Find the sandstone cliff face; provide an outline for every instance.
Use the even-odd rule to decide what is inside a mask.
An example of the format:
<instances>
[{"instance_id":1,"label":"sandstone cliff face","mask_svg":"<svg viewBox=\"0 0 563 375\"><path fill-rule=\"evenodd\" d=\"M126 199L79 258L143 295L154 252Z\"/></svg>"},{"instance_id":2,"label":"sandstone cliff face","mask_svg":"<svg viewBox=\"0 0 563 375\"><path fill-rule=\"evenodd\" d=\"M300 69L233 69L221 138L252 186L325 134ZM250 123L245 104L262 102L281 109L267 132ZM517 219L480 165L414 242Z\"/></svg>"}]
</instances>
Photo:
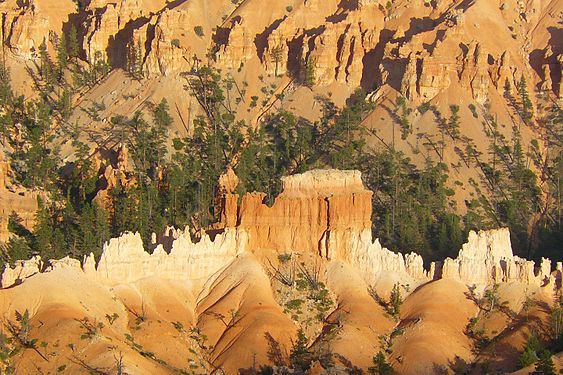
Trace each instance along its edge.
<instances>
[{"instance_id":1,"label":"sandstone cliff face","mask_svg":"<svg viewBox=\"0 0 563 375\"><path fill-rule=\"evenodd\" d=\"M237 207L238 196L232 193L238 181L231 170L222 177L224 201L222 219L223 229L212 239L205 232L200 241L193 243L187 227L184 231L168 228L164 236L154 237L155 250L151 253L145 251L140 234L126 233L118 238L111 239L105 246L101 258L97 264L92 254L81 263L68 258L44 263L39 257L17 263L13 268L7 267L2 278L2 287L8 287L36 273L59 268L81 269L90 277L104 284L113 285L133 282L150 277L180 281L204 281L244 252L312 255L330 261L335 260L347 262L358 272L368 285L375 285L381 280L390 278L413 287L439 278L456 280L469 285L488 285L493 283L514 282L540 286L549 284L560 287L563 267L559 262L553 274L550 260L544 259L536 270L533 262L513 256L508 229L502 229L470 233L457 258L444 260L443 264L432 264L428 271L424 269L422 256L413 253L407 254L395 253L381 246L379 240L373 240L371 233L371 193L363 185L359 171L314 170L302 174L283 178L284 189L270 208L263 202L265 195L261 193L248 193L242 198L241 205Z\"/></svg>"},{"instance_id":2,"label":"sandstone cliff face","mask_svg":"<svg viewBox=\"0 0 563 375\"><path fill-rule=\"evenodd\" d=\"M34 0L26 3L11 0L0 4L0 10L4 15L4 36L12 51L31 60L44 38L51 49L69 22L80 22L82 47L91 61L97 52L117 66L125 67L128 47L140 41L143 70L148 77L176 74L191 69L194 55L200 59L232 72L258 67L265 73L282 75L288 72L297 77L308 59L314 63L317 86L342 83L354 88L360 85L371 91L375 86L390 85L412 100L428 101L445 91L454 81L467 89L478 103L485 103L493 87L502 94L507 82L510 87L523 74L542 89L560 95L561 65L561 51L553 37L549 38L538 31L548 28L557 15L557 6L531 2L513 9L505 4L500 7L483 0L465 4L455 4L450 1L430 4L394 4L389 8L386 3L372 1L342 2L334 1L319 3L315 1L296 2L291 8L281 4L272 4L266 9L256 9L250 4L234 4L229 1L212 2L124 0L116 1L99 0L90 2L84 9L77 10L73 1L60 1L55 8L48 0ZM195 35L194 27L200 27L204 35ZM532 50L539 43L544 43L541 49ZM523 19L520 14L530 15Z\"/></svg>"},{"instance_id":3,"label":"sandstone cliff face","mask_svg":"<svg viewBox=\"0 0 563 375\"><path fill-rule=\"evenodd\" d=\"M67 15L73 13L76 6L74 2L70 0L64 0L58 1L56 8L41 0L22 1L9 0L0 3L0 11L4 18L2 24L2 34L6 44L16 55L29 59L33 59L37 55L39 47L44 41L49 48L53 43L62 34L63 24L66 21Z\"/></svg>"},{"instance_id":4,"label":"sandstone cliff face","mask_svg":"<svg viewBox=\"0 0 563 375\"><path fill-rule=\"evenodd\" d=\"M0 242L8 242L10 235L8 229L9 217L15 213L20 220L20 224L29 229L33 228L35 221L35 215L37 208L37 193L28 190L12 184L10 176L10 165L5 161L2 153L0 153Z\"/></svg>"},{"instance_id":5,"label":"sandstone cliff face","mask_svg":"<svg viewBox=\"0 0 563 375\"><path fill-rule=\"evenodd\" d=\"M444 261L441 273L442 278L459 280L467 283L486 284L515 281L542 286L550 281L551 273L551 260L543 259L537 272L534 267L534 262L514 256L512 252L509 231L505 229L475 232L470 232L468 242L464 244L457 258L453 259L448 258Z\"/></svg>"},{"instance_id":6,"label":"sandstone cliff face","mask_svg":"<svg viewBox=\"0 0 563 375\"><path fill-rule=\"evenodd\" d=\"M149 277L156 277L168 280L185 281L205 280L235 258L236 254L245 250L245 236L244 232L231 229L226 229L224 233L218 234L213 241L205 234L198 243L193 243L188 230L176 233L169 254L165 251L162 245L158 245L151 255L146 252L139 234L127 233L116 239L111 239L106 246L96 269L85 269L86 273L103 283L113 285L111 284L127 283ZM92 259L86 259L84 264L93 264Z\"/></svg>"},{"instance_id":7,"label":"sandstone cliff face","mask_svg":"<svg viewBox=\"0 0 563 375\"><path fill-rule=\"evenodd\" d=\"M270 208L263 201L266 194L260 193L247 194L243 197L238 214L239 227L249 233L249 249L256 251L263 249L273 250L279 253L302 252L310 252L329 259L344 253L346 244L343 238L349 233L355 233L371 227L371 192L363 187L360 173L356 171L341 172L317 170L283 179L283 191Z\"/></svg>"},{"instance_id":8,"label":"sandstone cliff face","mask_svg":"<svg viewBox=\"0 0 563 375\"><path fill-rule=\"evenodd\" d=\"M484 0L460 4L449 1L426 3L393 3L389 8L385 2L373 1L338 2L297 1L291 7L276 3L262 9L249 2L235 3L225 0L213 2L197 1L96 0L77 10L73 1L66 0L53 7L50 0L35 0L28 3L11 0L0 4L0 11L5 15L4 34L11 51L22 58L33 59L40 43L45 39L52 54L59 36L73 24L80 29L79 40L87 58L91 61L97 56L107 58L113 66L125 68L131 48L139 49L144 77L176 76L193 68L196 59L235 76L240 82L248 80L249 76L290 77L283 85L289 92L294 88L286 83L304 77L307 64L313 64L316 93L325 93L322 88L335 84L350 93L359 86L369 91L393 88L417 105L422 102L435 100L440 108L442 95L448 96L449 87L466 92L477 103L482 104L504 95L506 88L513 88L523 74L528 80L530 94L535 88L555 98L561 98L561 50L552 31L560 6L538 2L520 3L518 7L496 6ZM248 97L259 92L260 87L248 87Z\"/></svg>"}]
</instances>

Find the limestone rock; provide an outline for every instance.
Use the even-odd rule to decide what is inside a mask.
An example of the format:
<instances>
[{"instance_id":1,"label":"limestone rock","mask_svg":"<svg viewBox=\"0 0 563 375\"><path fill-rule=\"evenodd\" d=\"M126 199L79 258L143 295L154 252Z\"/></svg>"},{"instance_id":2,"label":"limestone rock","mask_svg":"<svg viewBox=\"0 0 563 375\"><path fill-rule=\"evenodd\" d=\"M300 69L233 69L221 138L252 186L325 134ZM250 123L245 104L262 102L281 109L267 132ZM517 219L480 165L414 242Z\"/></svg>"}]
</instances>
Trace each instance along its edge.
<instances>
[{"instance_id":1,"label":"limestone rock","mask_svg":"<svg viewBox=\"0 0 563 375\"><path fill-rule=\"evenodd\" d=\"M188 12L182 9L174 9L165 12L159 16L154 26L154 36L150 44L150 50L145 61L145 71L149 77L161 75L168 75L179 72L187 71L191 68L193 63L192 58L195 52L192 41L187 36L193 34L193 29L194 25Z\"/></svg>"},{"instance_id":2,"label":"limestone rock","mask_svg":"<svg viewBox=\"0 0 563 375\"><path fill-rule=\"evenodd\" d=\"M537 278L534 272L534 262L525 260L513 255L510 240L510 234L507 228L495 230L475 232L471 230L467 243L465 243L456 259L447 258L444 262L441 273L442 278L456 279L469 284L485 284L515 281L531 284L541 284L543 279L550 274L550 266L546 262Z\"/></svg>"},{"instance_id":3,"label":"limestone rock","mask_svg":"<svg viewBox=\"0 0 563 375\"><path fill-rule=\"evenodd\" d=\"M283 178L283 190L271 207L264 204L265 193L246 193L238 208L238 196L229 192L236 187L236 177L232 171L224 173L223 183L221 223L209 229L211 236L202 231L200 241L193 242L188 228L181 230L168 227L163 235L153 235L154 250L151 254L145 250L140 233L126 233L107 242L97 266L93 253L83 259L82 270L87 276L104 284L111 285L134 282L149 277L181 281L204 281L245 252L299 253L346 262L356 269L368 285L391 281L414 287L438 278L457 280L468 285L485 285L504 282L517 282L541 286L561 284L561 262L557 263L555 272L551 273L551 260L543 259L536 273L533 262L513 256L508 229L472 232L455 259L446 258L443 263L433 263L428 272L424 269L422 257L415 253L405 254L395 253L383 247L377 239L372 240L371 207L372 192L365 189L359 171L315 170ZM3 274L2 285L7 287L36 273L61 268L81 270L79 261L68 258L51 261L49 267L44 267L40 258L36 257L29 261L20 261L12 268L8 266Z\"/></svg>"},{"instance_id":4,"label":"limestone rock","mask_svg":"<svg viewBox=\"0 0 563 375\"><path fill-rule=\"evenodd\" d=\"M49 270L65 269L69 269L82 270L82 268L80 260L74 259L67 256L67 257L57 260L50 260L49 263L50 265Z\"/></svg>"},{"instance_id":5,"label":"limestone rock","mask_svg":"<svg viewBox=\"0 0 563 375\"><path fill-rule=\"evenodd\" d=\"M249 233L249 249L256 251L263 249L270 249L281 253L293 251L312 252L328 258L337 257L339 253L345 253L345 238L350 234L371 227L371 192L363 187L360 173L356 171L316 170L282 179L283 191L277 198L273 206L269 207L263 203L264 193L247 194L243 197L238 214L239 227Z\"/></svg>"},{"instance_id":6,"label":"limestone rock","mask_svg":"<svg viewBox=\"0 0 563 375\"><path fill-rule=\"evenodd\" d=\"M43 262L40 256L35 256L28 260L17 261L14 265L13 268L8 264L2 274L1 284L3 289L20 283L25 279L29 277L42 271L43 269Z\"/></svg>"},{"instance_id":7,"label":"limestone rock","mask_svg":"<svg viewBox=\"0 0 563 375\"><path fill-rule=\"evenodd\" d=\"M74 2L69 0L62 0L58 2L56 11L53 10L51 6L43 1L37 0L31 0L29 1L7 1L0 3L0 10L3 15L3 37L6 38L5 42L16 55L30 59L35 58L41 44L45 42L48 48L52 50L55 43L62 34L63 23L66 22L67 15L73 12L76 6Z\"/></svg>"},{"instance_id":8,"label":"limestone rock","mask_svg":"<svg viewBox=\"0 0 563 375\"><path fill-rule=\"evenodd\" d=\"M234 21L229 33L228 39L219 49L216 55L217 66L228 69L238 69L240 66L253 57L255 50L253 40L254 36L249 31L245 24L244 19L238 19Z\"/></svg>"},{"instance_id":9,"label":"limestone rock","mask_svg":"<svg viewBox=\"0 0 563 375\"><path fill-rule=\"evenodd\" d=\"M158 245L151 255L145 251L140 234L136 233L125 233L121 237L112 239L106 244L95 273L90 272L91 276L103 283L111 285L131 282L149 277L157 277L169 280L186 281L205 280L235 257L237 253L245 250L246 238L243 232L232 229L225 229L224 233L217 234L213 242L207 234L203 236L199 242L193 243L188 231L179 233L178 238L173 241L171 250L168 254L162 245Z\"/></svg>"}]
</instances>

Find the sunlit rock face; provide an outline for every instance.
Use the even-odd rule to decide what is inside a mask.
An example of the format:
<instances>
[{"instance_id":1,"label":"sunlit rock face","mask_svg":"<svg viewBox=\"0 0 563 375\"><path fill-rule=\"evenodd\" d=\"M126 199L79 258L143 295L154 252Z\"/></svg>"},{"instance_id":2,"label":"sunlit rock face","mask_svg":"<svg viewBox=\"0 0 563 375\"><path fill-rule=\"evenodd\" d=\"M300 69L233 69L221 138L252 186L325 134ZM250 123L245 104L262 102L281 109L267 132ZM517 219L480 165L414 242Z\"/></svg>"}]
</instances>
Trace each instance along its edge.
<instances>
[{"instance_id":1,"label":"sunlit rock face","mask_svg":"<svg viewBox=\"0 0 563 375\"><path fill-rule=\"evenodd\" d=\"M414 252L407 254L395 253L383 247L371 234L372 191L365 189L359 171L317 170L283 178L283 190L270 207L264 203L265 193L246 193L240 201L235 193L238 179L232 170L223 175L220 182L223 206L219 221L207 235L204 231L198 241L193 241L189 230L166 229L164 234L153 236L152 252L147 251L139 233L126 233L107 242L98 263L92 254L81 262L69 258L45 261L38 257L6 267L2 279L2 287L10 287L35 274L61 268L81 269L90 277L104 284L113 285L133 282L150 277L179 281L204 281L245 252L259 255L278 254L304 254L328 261L344 261L355 268L368 285L377 284L380 279L391 279L406 285L416 286L439 278L456 280L469 285L484 285L513 281L541 286L561 281L561 267L560 262L552 275L550 260L544 258L536 271L533 262L513 255L508 229L472 232L455 259L448 258L438 264L433 264L425 271L423 258Z\"/></svg>"}]
</instances>

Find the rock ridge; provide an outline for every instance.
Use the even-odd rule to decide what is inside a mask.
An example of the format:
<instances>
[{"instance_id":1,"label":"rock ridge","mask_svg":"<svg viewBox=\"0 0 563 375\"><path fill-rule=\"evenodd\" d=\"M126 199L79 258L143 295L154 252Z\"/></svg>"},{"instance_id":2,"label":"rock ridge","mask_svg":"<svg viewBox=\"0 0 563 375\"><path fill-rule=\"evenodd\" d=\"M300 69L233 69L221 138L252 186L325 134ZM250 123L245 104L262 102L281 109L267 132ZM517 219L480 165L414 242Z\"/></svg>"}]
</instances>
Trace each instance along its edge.
<instances>
[{"instance_id":1,"label":"rock ridge","mask_svg":"<svg viewBox=\"0 0 563 375\"><path fill-rule=\"evenodd\" d=\"M365 188L359 171L315 170L284 178L283 183L284 189L270 208L264 203L265 193L247 193L237 208L237 194L224 192L223 228L212 238L204 232L198 243L193 241L187 227L184 231L168 227L162 237L155 239L154 250L150 253L145 250L140 234L127 232L106 242L99 262L92 253L81 261L68 258L58 260L44 261L39 257L17 262L13 267L7 266L2 276L2 288L10 287L37 273L59 268L75 268L103 284L112 285L127 283L150 277L179 281L192 281L205 280L245 252L262 253L311 253L328 261L335 260L348 262L360 273L368 285L374 285L381 279L389 276L402 283L415 286L437 279L453 279L469 285L484 285L507 282L518 282L542 286L550 284L560 288L563 266L559 261L552 273L550 259L544 259L536 269L534 262L513 255L510 240L510 234L507 228L469 233L468 239L455 259L448 258L425 269L422 257L414 252L407 254L395 253L383 247L377 238L373 241L371 231L371 192Z\"/></svg>"}]
</instances>

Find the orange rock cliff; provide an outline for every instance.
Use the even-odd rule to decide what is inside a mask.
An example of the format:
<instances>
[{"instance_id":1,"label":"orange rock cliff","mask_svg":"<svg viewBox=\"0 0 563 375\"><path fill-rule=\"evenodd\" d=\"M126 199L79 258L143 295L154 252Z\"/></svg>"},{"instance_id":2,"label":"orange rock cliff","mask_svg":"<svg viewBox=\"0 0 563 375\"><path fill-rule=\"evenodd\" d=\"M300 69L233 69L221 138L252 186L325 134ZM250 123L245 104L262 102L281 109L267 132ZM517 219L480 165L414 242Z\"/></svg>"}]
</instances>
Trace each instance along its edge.
<instances>
[{"instance_id":1,"label":"orange rock cliff","mask_svg":"<svg viewBox=\"0 0 563 375\"><path fill-rule=\"evenodd\" d=\"M153 276L171 280L205 280L243 253L284 253L311 254L329 260L344 261L357 269L368 285L376 285L384 276L412 285L419 285L438 278L457 280L467 284L488 284L515 281L540 286L551 284L560 287L563 265L558 262L553 273L550 260L544 259L538 268L533 262L513 256L508 229L502 229L472 233L456 259L447 259L440 263L432 263L429 270L424 270L422 257L414 253L406 254L395 253L382 247L378 240L373 241L371 234L371 192L364 188L359 171L315 170L301 174L284 178L282 192L271 207L264 204L264 193L247 193L237 206L238 196L229 192L235 188L225 190L222 218L224 227L213 239L205 233L198 243L193 242L187 229L183 231L169 228L151 255L145 251L139 234L127 233L106 243L102 256L97 265L93 254L81 261L70 259L43 261L38 257L7 267L2 276L2 287L9 287L34 274L62 267L72 267L103 283L111 285L131 282Z\"/></svg>"}]
</instances>

